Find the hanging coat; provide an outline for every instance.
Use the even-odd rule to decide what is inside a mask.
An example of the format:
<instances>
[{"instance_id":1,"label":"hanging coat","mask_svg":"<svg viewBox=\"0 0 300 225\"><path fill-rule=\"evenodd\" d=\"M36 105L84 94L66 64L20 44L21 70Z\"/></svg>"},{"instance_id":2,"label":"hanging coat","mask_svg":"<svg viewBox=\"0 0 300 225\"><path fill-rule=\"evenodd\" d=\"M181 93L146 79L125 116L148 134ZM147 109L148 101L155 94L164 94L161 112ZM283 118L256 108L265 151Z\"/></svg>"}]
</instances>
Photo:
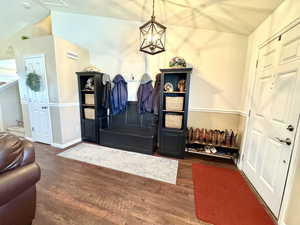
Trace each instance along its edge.
<instances>
[{"instance_id":1,"label":"hanging coat","mask_svg":"<svg viewBox=\"0 0 300 225\"><path fill-rule=\"evenodd\" d=\"M152 104L153 112L156 116L157 115L159 114L160 98L161 81L161 73L160 73L156 75L156 79L154 89L152 93L151 99L152 97Z\"/></svg>"},{"instance_id":2,"label":"hanging coat","mask_svg":"<svg viewBox=\"0 0 300 225\"><path fill-rule=\"evenodd\" d=\"M111 102L111 83L110 76L107 74L103 74L102 81L103 87L104 85L102 96L101 103L102 107L106 108L106 109L110 108Z\"/></svg>"},{"instance_id":3,"label":"hanging coat","mask_svg":"<svg viewBox=\"0 0 300 225\"><path fill-rule=\"evenodd\" d=\"M142 77L140 86L139 87L137 94L138 102L138 113L142 114L143 113L148 112L152 112L153 108L152 92L153 92L152 80L150 76L148 74L144 74Z\"/></svg>"},{"instance_id":4,"label":"hanging coat","mask_svg":"<svg viewBox=\"0 0 300 225\"><path fill-rule=\"evenodd\" d=\"M128 96L127 83L124 78L120 75L118 75L113 79L113 83L114 85L112 89L111 96L111 111L113 115L119 114L121 112L125 111L127 108L128 100Z\"/></svg>"}]
</instances>

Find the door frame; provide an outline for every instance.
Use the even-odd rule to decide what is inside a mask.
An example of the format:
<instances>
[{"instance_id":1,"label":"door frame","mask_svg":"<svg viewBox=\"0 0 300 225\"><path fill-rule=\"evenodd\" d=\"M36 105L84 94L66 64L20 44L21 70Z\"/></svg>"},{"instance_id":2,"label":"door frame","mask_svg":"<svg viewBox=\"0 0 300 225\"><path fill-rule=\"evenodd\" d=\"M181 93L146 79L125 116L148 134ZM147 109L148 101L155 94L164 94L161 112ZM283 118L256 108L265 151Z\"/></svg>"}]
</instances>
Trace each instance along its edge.
<instances>
[{"instance_id":1,"label":"door frame","mask_svg":"<svg viewBox=\"0 0 300 225\"><path fill-rule=\"evenodd\" d=\"M41 58L42 63L44 68L45 68L45 87L47 91L47 95L48 101L46 104L48 108L48 114L50 121L49 127L50 131L50 143L48 144L52 145L53 143L53 139L52 124L52 120L50 110L50 102L48 86L47 72L46 61L46 54L42 53L40 54L26 55L23 57L24 67L25 70L23 71L26 71L25 65L25 61L26 59L37 58ZM33 137L32 130L32 125L31 121L32 121L31 105L29 102L27 88L29 87L26 87L26 97L28 105L28 111L30 120L30 124L31 136L33 142L36 142L35 138ZM25 76L24 77L25 79Z\"/></svg>"},{"instance_id":2,"label":"door frame","mask_svg":"<svg viewBox=\"0 0 300 225\"><path fill-rule=\"evenodd\" d=\"M291 159L290 161L286 179L285 187L282 199L281 206L278 218L278 225L285 225L285 219L288 208L288 205L290 200L296 173L297 164L300 160L300 122L298 122L296 130L295 138L295 142L291 154ZM238 167L244 174L244 157L246 153L249 136L249 129L251 121L251 112L253 109L253 98L256 85L257 73L258 68L255 68L254 77L250 80L249 91L250 98L249 109L249 113L245 118L245 127L244 138L242 142L242 146L241 159L238 163ZM286 26L281 30L273 35L265 41L258 45L256 55L252 57L258 60L260 55L260 49L275 39L297 26L300 26L300 17ZM253 63L257 63L256 61ZM300 111L299 116L300 118Z\"/></svg>"}]
</instances>

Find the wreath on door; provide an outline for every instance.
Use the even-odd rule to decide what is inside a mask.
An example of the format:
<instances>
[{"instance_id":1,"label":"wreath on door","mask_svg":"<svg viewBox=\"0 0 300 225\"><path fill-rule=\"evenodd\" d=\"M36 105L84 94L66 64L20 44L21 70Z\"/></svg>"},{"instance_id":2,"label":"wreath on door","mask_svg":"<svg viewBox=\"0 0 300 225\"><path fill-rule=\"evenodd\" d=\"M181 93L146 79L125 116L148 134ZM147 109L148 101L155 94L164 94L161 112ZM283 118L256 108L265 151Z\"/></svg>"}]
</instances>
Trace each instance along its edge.
<instances>
[{"instance_id":1,"label":"wreath on door","mask_svg":"<svg viewBox=\"0 0 300 225\"><path fill-rule=\"evenodd\" d=\"M26 83L28 87L32 90L36 92L39 92L41 88L41 77L37 74L34 72L33 73L29 73L27 76L27 78Z\"/></svg>"}]
</instances>

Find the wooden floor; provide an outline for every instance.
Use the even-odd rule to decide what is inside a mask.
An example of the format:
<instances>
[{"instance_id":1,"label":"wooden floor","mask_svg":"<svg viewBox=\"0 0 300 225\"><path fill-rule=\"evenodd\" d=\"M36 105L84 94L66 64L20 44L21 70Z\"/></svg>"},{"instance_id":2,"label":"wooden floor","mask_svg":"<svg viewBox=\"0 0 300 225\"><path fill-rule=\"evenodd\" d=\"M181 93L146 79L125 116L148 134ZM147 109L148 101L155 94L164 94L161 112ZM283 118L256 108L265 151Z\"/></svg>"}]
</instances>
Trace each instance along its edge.
<instances>
[{"instance_id":1,"label":"wooden floor","mask_svg":"<svg viewBox=\"0 0 300 225\"><path fill-rule=\"evenodd\" d=\"M169 184L145 178L87 164L56 156L61 151L47 145L39 144L35 144L36 154L36 159L42 170L42 177L37 187L37 209L36 218L33 225L175 225L206 224L201 222L195 217L193 187L191 165L194 162L203 162L233 168L234 166L228 163L213 162L199 159L200 158L189 158L184 160L180 160L179 167L177 185Z\"/></svg>"}]
</instances>

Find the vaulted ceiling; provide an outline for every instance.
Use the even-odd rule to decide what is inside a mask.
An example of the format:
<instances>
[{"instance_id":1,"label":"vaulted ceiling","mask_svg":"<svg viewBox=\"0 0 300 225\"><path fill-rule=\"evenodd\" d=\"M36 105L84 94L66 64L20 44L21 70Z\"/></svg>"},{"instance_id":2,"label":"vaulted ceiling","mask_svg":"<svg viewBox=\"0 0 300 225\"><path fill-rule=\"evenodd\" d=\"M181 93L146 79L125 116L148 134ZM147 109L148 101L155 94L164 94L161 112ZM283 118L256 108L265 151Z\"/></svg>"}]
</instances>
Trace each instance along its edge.
<instances>
[{"instance_id":1,"label":"vaulted ceiling","mask_svg":"<svg viewBox=\"0 0 300 225\"><path fill-rule=\"evenodd\" d=\"M155 0L157 20L168 25L175 25L184 26L228 32L248 35L284 0ZM0 27L1 31L0 35L0 39L13 32L25 26L33 23L49 15L50 10L87 14L89 15L110 17L128 20L145 21L149 19L152 13L152 0L22 0L2 0L0 3Z\"/></svg>"}]
</instances>

